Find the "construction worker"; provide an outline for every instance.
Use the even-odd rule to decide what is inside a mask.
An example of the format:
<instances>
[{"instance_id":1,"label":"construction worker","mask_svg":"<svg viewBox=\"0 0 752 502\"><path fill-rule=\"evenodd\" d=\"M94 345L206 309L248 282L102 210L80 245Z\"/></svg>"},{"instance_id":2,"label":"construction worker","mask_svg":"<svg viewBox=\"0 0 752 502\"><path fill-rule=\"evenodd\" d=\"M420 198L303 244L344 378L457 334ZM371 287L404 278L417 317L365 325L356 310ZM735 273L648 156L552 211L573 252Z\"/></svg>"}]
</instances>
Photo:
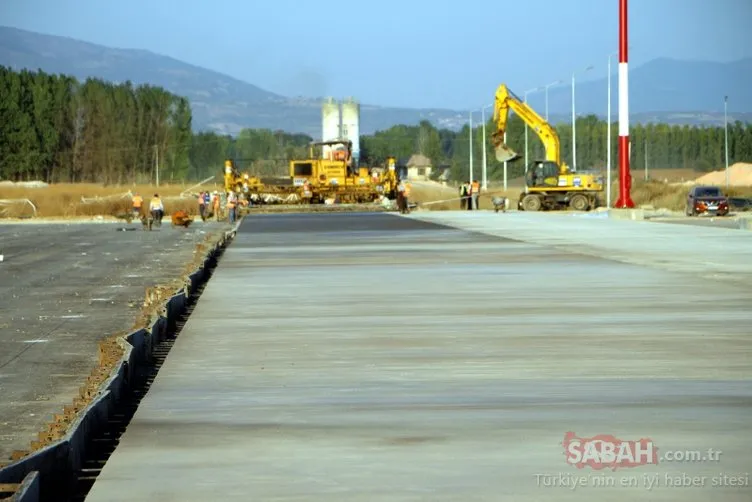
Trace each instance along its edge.
<instances>
[{"instance_id":1,"label":"construction worker","mask_svg":"<svg viewBox=\"0 0 752 502\"><path fill-rule=\"evenodd\" d=\"M303 184L303 194L302 196L309 204L312 197L312 191L310 182L307 178Z\"/></svg>"},{"instance_id":2,"label":"construction worker","mask_svg":"<svg viewBox=\"0 0 752 502\"><path fill-rule=\"evenodd\" d=\"M142 211L143 199L139 193L135 193L132 198L132 212L134 219L140 219Z\"/></svg>"},{"instance_id":3,"label":"construction worker","mask_svg":"<svg viewBox=\"0 0 752 502\"><path fill-rule=\"evenodd\" d=\"M157 226L161 226L161 222L164 214L164 206L159 196L156 192L150 203L150 207L149 208L153 219Z\"/></svg>"},{"instance_id":4,"label":"construction worker","mask_svg":"<svg viewBox=\"0 0 752 502\"><path fill-rule=\"evenodd\" d=\"M407 214L410 212L409 207L409 201L411 190L411 185L409 181L406 181L404 185L403 195L404 213Z\"/></svg>"},{"instance_id":5,"label":"construction worker","mask_svg":"<svg viewBox=\"0 0 752 502\"><path fill-rule=\"evenodd\" d=\"M473 207L474 211L479 209L479 204L480 186L479 182L475 179L472 183L472 197Z\"/></svg>"},{"instance_id":6,"label":"construction worker","mask_svg":"<svg viewBox=\"0 0 752 502\"><path fill-rule=\"evenodd\" d=\"M230 192L227 197L226 208L227 206L228 212L229 221L231 224L236 222L237 208L238 202L237 198L237 194L234 192Z\"/></svg>"},{"instance_id":7,"label":"construction worker","mask_svg":"<svg viewBox=\"0 0 752 502\"><path fill-rule=\"evenodd\" d=\"M203 191L198 195L199 213L202 220L202 221L206 221L206 202L204 197L204 193Z\"/></svg>"},{"instance_id":8,"label":"construction worker","mask_svg":"<svg viewBox=\"0 0 752 502\"><path fill-rule=\"evenodd\" d=\"M400 213L404 213L406 204L405 203L405 199L404 195L405 189L405 183L401 180L397 186L397 203L398 209Z\"/></svg>"},{"instance_id":9,"label":"construction worker","mask_svg":"<svg viewBox=\"0 0 752 502\"><path fill-rule=\"evenodd\" d=\"M212 202L212 206L213 212L215 219L215 221L219 221L220 217L220 197L218 191L215 191L213 195Z\"/></svg>"},{"instance_id":10,"label":"construction worker","mask_svg":"<svg viewBox=\"0 0 752 502\"><path fill-rule=\"evenodd\" d=\"M467 197L467 210L471 210L473 209L472 198L473 193L472 192L472 186L471 182L467 181L468 182L465 182Z\"/></svg>"},{"instance_id":11,"label":"construction worker","mask_svg":"<svg viewBox=\"0 0 752 502\"><path fill-rule=\"evenodd\" d=\"M460 202L461 210L465 210L467 209L468 197L468 184L463 182L460 186L459 190L460 198Z\"/></svg>"}]
</instances>

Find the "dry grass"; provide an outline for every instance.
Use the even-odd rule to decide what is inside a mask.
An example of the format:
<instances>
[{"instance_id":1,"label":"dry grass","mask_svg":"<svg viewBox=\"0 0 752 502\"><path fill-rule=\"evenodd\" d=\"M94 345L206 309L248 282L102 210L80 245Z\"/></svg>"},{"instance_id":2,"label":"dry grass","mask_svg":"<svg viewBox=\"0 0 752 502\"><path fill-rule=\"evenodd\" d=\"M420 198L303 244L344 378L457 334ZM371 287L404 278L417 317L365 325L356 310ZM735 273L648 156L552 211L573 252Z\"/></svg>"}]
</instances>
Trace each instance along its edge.
<instances>
[{"instance_id":1,"label":"dry grass","mask_svg":"<svg viewBox=\"0 0 752 502\"><path fill-rule=\"evenodd\" d=\"M681 211L685 209L687 197L690 186L679 184L670 184L652 181L650 182L635 182L632 187L631 194L633 201L637 207L645 205L650 205L657 209L667 209L677 211ZM723 193L730 197L741 197L748 198L752 197L752 187L731 187L727 190L722 187ZM612 188L612 197L615 197L618 192L618 185L614 184Z\"/></svg>"},{"instance_id":2,"label":"dry grass","mask_svg":"<svg viewBox=\"0 0 752 502\"><path fill-rule=\"evenodd\" d=\"M105 186L94 184L56 184L45 187L33 188L10 186L0 186L0 199L29 199L37 209L37 217L59 217L66 218L104 216L122 216L130 210L131 200L127 192L140 193L147 204L153 193L159 193L164 202L166 215L181 209L194 216L198 211L196 199L191 197L179 198L180 194L190 186L180 185L163 185L159 187L144 185ZM27 203L18 203L0 206L0 216L15 218L33 216L33 210ZM216 187L204 185L207 189Z\"/></svg>"},{"instance_id":3,"label":"dry grass","mask_svg":"<svg viewBox=\"0 0 752 502\"><path fill-rule=\"evenodd\" d=\"M684 211L689 185L666 183L659 181L651 181L647 182L634 180L631 192L631 196L636 206L649 205L657 209L667 209L677 211ZM436 211L449 210L459 210L458 189L451 187L445 187L438 185L418 185L414 184L411 197L414 202L419 202L423 209ZM491 197L497 195L505 196L510 199L511 207L515 209L522 187L512 185L510 181L507 191L491 185L486 193L480 195L480 209L493 209L491 202ZM752 198L752 187L732 187L728 190L723 189L724 193L731 197L745 197ZM612 188L612 198L617 198L619 188L618 183L613 183ZM600 197L605 204L605 190ZM669 171L683 171L674 169Z\"/></svg>"}]
</instances>

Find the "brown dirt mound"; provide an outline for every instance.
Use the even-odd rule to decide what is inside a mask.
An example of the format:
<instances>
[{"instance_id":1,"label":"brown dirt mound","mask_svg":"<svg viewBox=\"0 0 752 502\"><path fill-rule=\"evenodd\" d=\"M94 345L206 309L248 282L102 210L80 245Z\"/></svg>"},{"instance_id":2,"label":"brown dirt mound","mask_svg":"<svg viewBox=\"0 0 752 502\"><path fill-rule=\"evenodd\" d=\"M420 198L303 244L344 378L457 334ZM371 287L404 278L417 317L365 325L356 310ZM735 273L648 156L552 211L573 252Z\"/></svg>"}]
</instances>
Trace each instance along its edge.
<instances>
[{"instance_id":1,"label":"brown dirt mound","mask_svg":"<svg viewBox=\"0 0 752 502\"><path fill-rule=\"evenodd\" d=\"M738 162L729 167L729 185L734 186L752 186L752 164L748 163ZM709 185L718 185L725 186L726 182L726 169L712 172L699 177L694 181L698 184Z\"/></svg>"}]
</instances>

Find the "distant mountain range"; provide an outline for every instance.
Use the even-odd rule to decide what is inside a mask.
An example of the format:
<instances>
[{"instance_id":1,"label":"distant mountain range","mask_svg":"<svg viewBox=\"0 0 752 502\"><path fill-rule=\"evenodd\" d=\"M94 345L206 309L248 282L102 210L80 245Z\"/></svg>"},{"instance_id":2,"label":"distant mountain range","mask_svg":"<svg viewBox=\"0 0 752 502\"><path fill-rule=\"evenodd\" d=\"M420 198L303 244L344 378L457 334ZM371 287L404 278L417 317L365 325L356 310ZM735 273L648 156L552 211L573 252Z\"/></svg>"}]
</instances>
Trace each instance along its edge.
<instances>
[{"instance_id":1,"label":"distant mountain range","mask_svg":"<svg viewBox=\"0 0 752 502\"><path fill-rule=\"evenodd\" d=\"M190 99L193 109L195 129L235 134L245 127L280 129L292 132L302 132L318 138L321 133L321 98L292 98L273 93L229 76L144 50L115 49L68 38L41 34L9 27L0 27L0 64L18 70L24 68L72 75L82 80L95 77L115 82L131 81L135 84L147 83L159 86ZM630 110L632 123L655 121L683 124L723 124L723 96L729 94L729 119L752 122L752 58L726 64L658 59L630 71ZM399 124L416 124L422 120L428 120L438 127L457 129L467 123L467 112L447 109L410 109L361 104L361 134L368 134ZM577 113L593 113L605 116L607 84L605 79L578 83L577 88ZM549 89L549 115L552 122L569 120L571 105L571 87ZM613 78L613 120L617 117L616 78Z\"/></svg>"}]
</instances>

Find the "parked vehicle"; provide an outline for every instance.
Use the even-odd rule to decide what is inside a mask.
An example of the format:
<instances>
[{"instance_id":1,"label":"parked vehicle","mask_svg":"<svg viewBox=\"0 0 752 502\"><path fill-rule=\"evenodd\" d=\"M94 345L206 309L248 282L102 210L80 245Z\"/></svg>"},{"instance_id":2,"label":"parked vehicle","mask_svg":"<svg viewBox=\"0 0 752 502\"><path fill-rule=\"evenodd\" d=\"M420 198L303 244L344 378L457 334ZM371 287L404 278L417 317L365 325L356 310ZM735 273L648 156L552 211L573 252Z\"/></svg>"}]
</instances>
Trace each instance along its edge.
<instances>
[{"instance_id":1,"label":"parked vehicle","mask_svg":"<svg viewBox=\"0 0 752 502\"><path fill-rule=\"evenodd\" d=\"M741 212L752 211L752 198L732 197L728 199L730 209L736 212Z\"/></svg>"},{"instance_id":2,"label":"parked vehicle","mask_svg":"<svg viewBox=\"0 0 752 502\"><path fill-rule=\"evenodd\" d=\"M729 202L727 197L721 192L720 188L713 186L695 186L690 189L687 198L686 209L685 211L687 216L695 216L703 214L710 214L720 216L726 216L729 212Z\"/></svg>"}]
</instances>

